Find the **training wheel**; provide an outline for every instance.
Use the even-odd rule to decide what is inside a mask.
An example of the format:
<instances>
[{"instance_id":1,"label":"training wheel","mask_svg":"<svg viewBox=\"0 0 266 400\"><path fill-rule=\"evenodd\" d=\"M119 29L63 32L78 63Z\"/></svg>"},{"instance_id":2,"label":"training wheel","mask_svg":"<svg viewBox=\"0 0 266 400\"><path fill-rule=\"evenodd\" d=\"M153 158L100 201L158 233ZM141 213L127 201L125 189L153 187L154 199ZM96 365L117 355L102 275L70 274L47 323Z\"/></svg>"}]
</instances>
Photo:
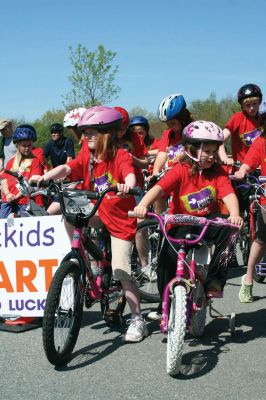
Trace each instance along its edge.
<instances>
[{"instance_id":1,"label":"training wheel","mask_svg":"<svg viewBox=\"0 0 266 400\"><path fill-rule=\"evenodd\" d=\"M229 317L229 328L232 336L233 335L235 334L235 313L231 313L231 315Z\"/></svg>"}]
</instances>

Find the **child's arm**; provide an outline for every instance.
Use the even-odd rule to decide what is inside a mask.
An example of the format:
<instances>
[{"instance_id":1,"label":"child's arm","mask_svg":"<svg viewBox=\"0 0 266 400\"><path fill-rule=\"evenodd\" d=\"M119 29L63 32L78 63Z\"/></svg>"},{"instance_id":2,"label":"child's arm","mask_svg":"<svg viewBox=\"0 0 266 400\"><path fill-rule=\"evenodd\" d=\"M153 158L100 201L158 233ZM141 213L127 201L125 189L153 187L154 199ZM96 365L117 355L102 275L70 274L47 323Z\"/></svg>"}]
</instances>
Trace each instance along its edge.
<instances>
[{"instance_id":1,"label":"child's arm","mask_svg":"<svg viewBox=\"0 0 266 400\"><path fill-rule=\"evenodd\" d=\"M154 203L154 201L163 197L164 196L164 192L162 188L158 185L155 185L154 187L150 189L142 199L138 205L134 208L134 212L138 218L144 218L146 215L149 206Z\"/></svg>"},{"instance_id":2,"label":"child's arm","mask_svg":"<svg viewBox=\"0 0 266 400\"><path fill-rule=\"evenodd\" d=\"M223 143L219 148L218 154L222 162L226 164L227 165L232 165L234 161L230 158L227 157L227 154L225 149L225 145ZM224 137L224 143L228 140L231 135L231 133L226 127L223 131Z\"/></svg>"},{"instance_id":3,"label":"child's arm","mask_svg":"<svg viewBox=\"0 0 266 400\"><path fill-rule=\"evenodd\" d=\"M156 157L154 164L153 171L153 175L155 175L162 171L167 160L167 153L165 152L159 151Z\"/></svg>"},{"instance_id":4,"label":"child's arm","mask_svg":"<svg viewBox=\"0 0 266 400\"><path fill-rule=\"evenodd\" d=\"M39 186L43 181L48 181L51 179L59 179L63 178L67 176L71 173L71 168L66 164L62 165L61 165L49 171L43 175L41 176L37 175L33 175L30 179L30 183L32 181L34 181L38 182Z\"/></svg>"},{"instance_id":5,"label":"child's arm","mask_svg":"<svg viewBox=\"0 0 266 400\"><path fill-rule=\"evenodd\" d=\"M238 200L235 194L234 193L230 193L230 194L226 196L222 199L229 211L229 218L232 224L236 224L237 225L242 226L243 222L242 218L240 216L239 205Z\"/></svg>"}]
</instances>

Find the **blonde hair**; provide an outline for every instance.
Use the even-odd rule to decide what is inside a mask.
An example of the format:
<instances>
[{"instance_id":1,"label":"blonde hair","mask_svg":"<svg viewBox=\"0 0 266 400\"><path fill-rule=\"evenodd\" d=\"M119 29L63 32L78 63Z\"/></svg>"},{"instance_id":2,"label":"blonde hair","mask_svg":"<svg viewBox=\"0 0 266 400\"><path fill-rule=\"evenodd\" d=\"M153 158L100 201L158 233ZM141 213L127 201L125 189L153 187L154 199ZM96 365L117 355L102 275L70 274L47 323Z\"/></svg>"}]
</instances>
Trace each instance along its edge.
<instances>
[{"instance_id":1,"label":"blonde hair","mask_svg":"<svg viewBox=\"0 0 266 400\"><path fill-rule=\"evenodd\" d=\"M31 153L27 158L23 157L18 148L17 149L17 151L15 155L13 165L11 169L11 171L16 172L23 169L23 171L27 169L27 168L31 166L32 160L34 157L35 156ZM18 145L16 146L18 147Z\"/></svg>"},{"instance_id":2,"label":"blonde hair","mask_svg":"<svg viewBox=\"0 0 266 400\"><path fill-rule=\"evenodd\" d=\"M246 98L242 101L242 105L246 105L245 104L250 102L251 101L255 101L260 100L260 98L256 96L254 97L250 97Z\"/></svg>"}]
</instances>

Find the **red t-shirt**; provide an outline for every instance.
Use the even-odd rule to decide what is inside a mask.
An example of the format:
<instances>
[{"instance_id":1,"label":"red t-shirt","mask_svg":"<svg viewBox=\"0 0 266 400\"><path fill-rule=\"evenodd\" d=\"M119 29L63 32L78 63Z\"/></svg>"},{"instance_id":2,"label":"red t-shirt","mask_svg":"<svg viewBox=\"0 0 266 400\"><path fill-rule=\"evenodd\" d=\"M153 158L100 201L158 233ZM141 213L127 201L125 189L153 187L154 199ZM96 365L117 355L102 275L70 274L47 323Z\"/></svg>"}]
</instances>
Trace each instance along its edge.
<instances>
[{"instance_id":1,"label":"red t-shirt","mask_svg":"<svg viewBox=\"0 0 266 400\"><path fill-rule=\"evenodd\" d=\"M172 129L168 129L164 131L163 131L161 139L160 138L159 152L166 152L167 147L168 147L179 144L182 142L182 133L176 132L175 133Z\"/></svg>"},{"instance_id":2,"label":"red t-shirt","mask_svg":"<svg viewBox=\"0 0 266 400\"><path fill-rule=\"evenodd\" d=\"M148 145L148 149L151 150L159 149L160 144L160 140L162 139L158 138L154 138L151 144L150 145L149 147Z\"/></svg>"},{"instance_id":3,"label":"red t-shirt","mask_svg":"<svg viewBox=\"0 0 266 400\"><path fill-rule=\"evenodd\" d=\"M244 163L248 165L252 170L254 170L260 166L261 166L261 174L262 176L266 176L266 138L262 136L259 136L253 143L250 147L248 151L244 160ZM266 205L266 200L264 196L261 196L260 200L261 204Z\"/></svg>"},{"instance_id":4,"label":"red t-shirt","mask_svg":"<svg viewBox=\"0 0 266 400\"><path fill-rule=\"evenodd\" d=\"M28 180L31 176L36 175L42 175L43 173L43 169L42 165L37 157L34 157L32 160L31 165L23 171L18 172ZM7 179L8 189L11 194L16 195L20 192L19 191L16 187L17 182L18 183L17 179L3 172L0 177ZM22 197L17 200L16 199L16 203L22 205L26 205L29 203L30 197ZM41 195L34 197L34 199L33 199L38 205L43 206L43 200ZM12 170L13 164L14 164L15 156L8 161L6 168L8 170ZM3 194L2 198L2 202L6 202L6 198Z\"/></svg>"},{"instance_id":5,"label":"red t-shirt","mask_svg":"<svg viewBox=\"0 0 266 400\"><path fill-rule=\"evenodd\" d=\"M76 158L67 163L78 179L83 179L82 189L92 189L101 192L107 187L114 186L118 183L124 183L127 175L134 172L132 157L128 152L122 149L118 149L113 161L107 161L97 162L93 159L93 163L90 167L90 152L88 147L82 147ZM103 223L113 236L126 240L133 240L136 232L136 220L128 217L128 211L133 210L136 205L134 195L119 197L112 193L105 196L99 208L99 215Z\"/></svg>"},{"instance_id":6,"label":"red t-shirt","mask_svg":"<svg viewBox=\"0 0 266 400\"><path fill-rule=\"evenodd\" d=\"M32 151L32 152L35 156L36 157L38 158L43 168L43 173L47 171L48 169L46 162L45 163L44 150L42 148L38 147L34 147Z\"/></svg>"},{"instance_id":7,"label":"red t-shirt","mask_svg":"<svg viewBox=\"0 0 266 400\"><path fill-rule=\"evenodd\" d=\"M190 176L190 164L177 163L172 169L168 171L158 183L158 184L164 191L166 195L171 193L172 197L169 213L174 214L178 213L185 214L189 214L199 216L205 216L218 211L217 197L222 199L226 196L234 192L233 188L228 178L223 169L218 166L213 168L212 172L203 170L201 174L197 173L193 176Z\"/></svg>"},{"instance_id":8,"label":"red t-shirt","mask_svg":"<svg viewBox=\"0 0 266 400\"><path fill-rule=\"evenodd\" d=\"M249 117L241 111L234 114L231 118L226 124L225 128L227 128L231 133L231 141L232 155L234 160L243 163L246 154L249 148L253 142L262 132L258 129L260 124L258 119Z\"/></svg>"}]
</instances>

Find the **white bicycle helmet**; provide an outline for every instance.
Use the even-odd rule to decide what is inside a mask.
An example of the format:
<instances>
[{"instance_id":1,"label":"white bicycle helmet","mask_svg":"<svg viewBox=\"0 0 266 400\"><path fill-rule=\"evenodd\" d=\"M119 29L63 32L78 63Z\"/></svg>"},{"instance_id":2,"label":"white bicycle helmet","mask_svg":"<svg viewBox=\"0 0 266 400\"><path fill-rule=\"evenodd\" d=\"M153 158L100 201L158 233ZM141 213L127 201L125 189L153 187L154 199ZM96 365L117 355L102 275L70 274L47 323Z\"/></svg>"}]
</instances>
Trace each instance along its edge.
<instances>
[{"instance_id":1,"label":"white bicycle helmet","mask_svg":"<svg viewBox=\"0 0 266 400\"><path fill-rule=\"evenodd\" d=\"M72 110L71 110L66 114L64 118L63 125L65 127L73 127L77 125L79 120L82 115L86 110L86 108L80 107L81 108L76 108Z\"/></svg>"}]
</instances>

